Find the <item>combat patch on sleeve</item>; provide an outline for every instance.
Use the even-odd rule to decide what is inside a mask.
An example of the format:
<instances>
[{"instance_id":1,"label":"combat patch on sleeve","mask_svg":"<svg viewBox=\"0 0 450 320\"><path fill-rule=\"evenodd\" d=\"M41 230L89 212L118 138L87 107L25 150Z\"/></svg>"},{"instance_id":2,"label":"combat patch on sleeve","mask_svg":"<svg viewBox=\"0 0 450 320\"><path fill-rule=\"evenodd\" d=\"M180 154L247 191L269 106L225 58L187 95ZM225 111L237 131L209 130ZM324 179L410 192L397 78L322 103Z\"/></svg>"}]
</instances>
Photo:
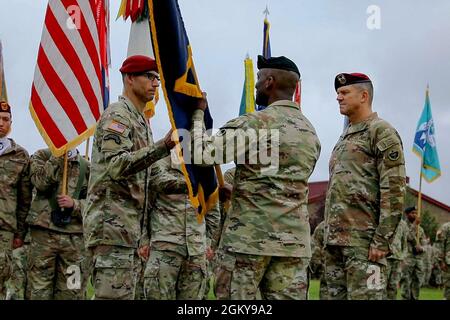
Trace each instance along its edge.
<instances>
[{"instance_id":1,"label":"combat patch on sleeve","mask_svg":"<svg viewBox=\"0 0 450 320\"><path fill-rule=\"evenodd\" d=\"M109 140L113 140L116 144L120 145L121 143L121 139L118 135L114 134L108 134L104 136L103 140L105 141Z\"/></svg>"}]
</instances>

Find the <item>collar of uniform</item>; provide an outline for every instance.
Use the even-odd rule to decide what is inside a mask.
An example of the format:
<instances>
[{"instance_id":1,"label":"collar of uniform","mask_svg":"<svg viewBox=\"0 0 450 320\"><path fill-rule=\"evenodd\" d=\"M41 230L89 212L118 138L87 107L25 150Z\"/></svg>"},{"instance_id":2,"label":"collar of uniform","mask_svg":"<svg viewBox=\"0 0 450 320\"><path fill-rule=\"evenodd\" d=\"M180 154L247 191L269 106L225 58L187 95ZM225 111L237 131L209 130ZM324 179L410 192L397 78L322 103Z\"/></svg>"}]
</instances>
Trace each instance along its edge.
<instances>
[{"instance_id":1,"label":"collar of uniform","mask_svg":"<svg viewBox=\"0 0 450 320\"><path fill-rule=\"evenodd\" d=\"M277 106L289 107L297 109L299 109L298 105L294 102L290 100L278 100L268 106L269 107L279 107Z\"/></svg>"},{"instance_id":2,"label":"collar of uniform","mask_svg":"<svg viewBox=\"0 0 450 320\"><path fill-rule=\"evenodd\" d=\"M355 124L349 124L349 126L347 128L346 135L362 131L366 129L371 121L377 118L378 118L378 116L376 112L373 112L368 118L362 121Z\"/></svg>"},{"instance_id":3,"label":"collar of uniform","mask_svg":"<svg viewBox=\"0 0 450 320\"><path fill-rule=\"evenodd\" d=\"M131 112L135 114L138 118L141 117L145 121L144 115L140 113L131 101L131 100L126 97L121 95L120 97L119 95L119 101L120 101L124 102L126 106L127 106L130 111Z\"/></svg>"},{"instance_id":4,"label":"collar of uniform","mask_svg":"<svg viewBox=\"0 0 450 320\"><path fill-rule=\"evenodd\" d=\"M13 139L9 138L6 138L10 140L10 144L11 144L9 148L4 151L2 155L5 155L16 151L17 145Z\"/></svg>"}]
</instances>

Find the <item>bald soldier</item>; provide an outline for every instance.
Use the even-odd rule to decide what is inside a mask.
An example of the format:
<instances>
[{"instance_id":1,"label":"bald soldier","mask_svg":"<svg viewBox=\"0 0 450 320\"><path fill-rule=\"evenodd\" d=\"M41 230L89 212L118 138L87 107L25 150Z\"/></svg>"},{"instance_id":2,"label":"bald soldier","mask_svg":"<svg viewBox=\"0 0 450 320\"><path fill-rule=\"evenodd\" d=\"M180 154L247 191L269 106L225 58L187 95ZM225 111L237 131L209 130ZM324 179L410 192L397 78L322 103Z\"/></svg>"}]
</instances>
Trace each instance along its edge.
<instances>
[{"instance_id":1,"label":"bald soldier","mask_svg":"<svg viewBox=\"0 0 450 320\"><path fill-rule=\"evenodd\" d=\"M144 216L147 212L148 198L148 181L150 174L149 168L154 162L167 156L174 145L170 133L162 140L154 143L149 125L143 114L146 103L152 100L159 85L159 77L155 60L144 56L131 56L125 60L120 70L122 74L124 89L119 101L110 105L101 116L95 133L92 156L91 175L89 182L88 197L83 221L86 244L93 254L93 281L96 299L134 299L140 263L137 252L142 236L146 229Z\"/></svg>"},{"instance_id":2,"label":"bald soldier","mask_svg":"<svg viewBox=\"0 0 450 320\"><path fill-rule=\"evenodd\" d=\"M311 255L310 240L310 230L307 207L308 180L314 168L320 152L320 144L313 126L302 113L292 99L300 73L295 63L285 57L273 57L268 59L258 56L258 80L256 84L256 104L268 107L261 111L243 115L226 123L216 135L202 139L203 135L203 112L207 106L206 99L201 100L193 115L193 128L191 132L194 138L194 154L212 155L213 160L204 158L202 164L217 164L235 161L236 169L231 198L231 207L225 219L218 257L218 270L215 291L218 299L256 299L258 289L264 299L306 299L308 286L307 269ZM238 143L247 140L248 143Z\"/></svg>"},{"instance_id":3,"label":"bald soldier","mask_svg":"<svg viewBox=\"0 0 450 320\"><path fill-rule=\"evenodd\" d=\"M386 256L389 252L389 245L402 215L406 180L402 142L395 128L372 111L373 87L371 80L366 75L358 73L341 73L335 77L335 86L340 113L348 117L349 123L334 148L329 163L330 178L325 202L325 276L328 288L328 298L332 300L341 299L383 299L386 283Z\"/></svg>"},{"instance_id":4,"label":"bald soldier","mask_svg":"<svg viewBox=\"0 0 450 320\"><path fill-rule=\"evenodd\" d=\"M26 150L15 142L14 140L7 137L11 130L12 119L11 108L7 102L1 100L0 105L0 212L0 300L4 300L6 296L6 291L5 284L11 272L12 250L23 246L23 243L26 232L26 217L32 200L31 186L29 175L29 156Z\"/></svg>"}]
</instances>

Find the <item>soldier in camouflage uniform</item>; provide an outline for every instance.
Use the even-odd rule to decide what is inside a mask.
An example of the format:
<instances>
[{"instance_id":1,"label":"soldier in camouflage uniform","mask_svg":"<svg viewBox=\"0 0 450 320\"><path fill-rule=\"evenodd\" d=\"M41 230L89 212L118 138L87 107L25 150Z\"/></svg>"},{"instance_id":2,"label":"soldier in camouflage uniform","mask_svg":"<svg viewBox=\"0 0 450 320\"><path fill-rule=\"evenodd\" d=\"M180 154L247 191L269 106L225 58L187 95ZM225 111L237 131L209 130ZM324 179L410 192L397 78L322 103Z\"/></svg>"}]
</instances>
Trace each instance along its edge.
<instances>
[{"instance_id":1,"label":"soldier in camouflage uniform","mask_svg":"<svg viewBox=\"0 0 450 320\"><path fill-rule=\"evenodd\" d=\"M84 212L84 230L86 243L93 255L93 281L96 299L134 299L139 271L140 260L137 250L142 245L141 240L147 229L145 225L149 195L148 181L150 174L149 168L154 162L167 156L174 144L169 133L164 139L154 143L149 125L143 114L146 103L152 100L159 85L159 79L155 60L142 56L131 56L125 60L120 70L123 78L124 91L118 102L111 104L101 116L95 132L92 156L92 167L86 208Z\"/></svg>"},{"instance_id":2,"label":"soldier in camouflage uniform","mask_svg":"<svg viewBox=\"0 0 450 320\"><path fill-rule=\"evenodd\" d=\"M402 294L402 299L407 300L418 300L419 296L420 288L423 282L425 274L424 258L424 250L423 248L426 244L424 229L420 225L420 220L417 215L416 207L410 207L405 209L405 213L407 218L408 232L407 240L408 248L402 271L402 278L401 282Z\"/></svg>"},{"instance_id":3,"label":"soldier in camouflage uniform","mask_svg":"<svg viewBox=\"0 0 450 320\"><path fill-rule=\"evenodd\" d=\"M32 156L30 174L32 184L36 190L27 219L30 230L31 241L29 250L27 280L29 299L34 300L68 300L83 299L85 294L84 282L82 280L82 276L85 271L83 267L85 247L83 239L82 212L85 202L89 177L89 162L79 155L77 150L68 151L67 180L67 195L62 195L62 180L64 165L64 156L54 158L49 149L40 149Z\"/></svg>"},{"instance_id":4,"label":"soldier in camouflage uniform","mask_svg":"<svg viewBox=\"0 0 450 320\"><path fill-rule=\"evenodd\" d=\"M330 176L325 205L325 259L326 263L325 272L329 298L333 300L376 299L383 299L386 284L386 256L389 252L389 245L402 215L406 182L403 149L401 138L394 128L372 111L373 88L372 83L367 76L359 73L352 74L342 73L335 77L335 87L341 114L348 116L349 123L334 148L329 162Z\"/></svg>"},{"instance_id":5,"label":"soldier in camouflage uniform","mask_svg":"<svg viewBox=\"0 0 450 320\"><path fill-rule=\"evenodd\" d=\"M386 289L386 294L385 299L396 300L397 294L398 286L400 282L402 274L402 266L403 262L406 257L407 253L407 248L408 226L406 222L402 218L398 225L393 239L390 248L391 253L387 256L386 280L387 284Z\"/></svg>"},{"instance_id":6,"label":"soldier in camouflage uniform","mask_svg":"<svg viewBox=\"0 0 450 320\"><path fill-rule=\"evenodd\" d=\"M438 260L440 264L442 272L442 278L444 286L444 300L450 300L450 221L441 226L437 232L436 237L436 243L438 250L439 248Z\"/></svg>"},{"instance_id":7,"label":"soldier in camouflage uniform","mask_svg":"<svg viewBox=\"0 0 450 320\"><path fill-rule=\"evenodd\" d=\"M145 271L144 290L147 299L166 300L199 300L203 298L207 273L206 268L206 248L216 248L219 236L220 213L218 205L207 213L203 222L198 224L196 210L190 203L187 186L179 163L174 152L171 157L167 157L154 164L151 168L150 189L158 193L150 215L150 230L151 247L149 260Z\"/></svg>"},{"instance_id":8,"label":"soldier in camouflage uniform","mask_svg":"<svg viewBox=\"0 0 450 320\"><path fill-rule=\"evenodd\" d=\"M424 272L424 276L422 286L425 287L429 286L433 264L433 249L430 240L429 236L425 236L425 244L423 247L424 252L423 256Z\"/></svg>"},{"instance_id":9,"label":"soldier in camouflage uniform","mask_svg":"<svg viewBox=\"0 0 450 320\"><path fill-rule=\"evenodd\" d=\"M258 288L263 299L306 299L308 285L307 270L311 254L309 216L307 209L308 191L308 180L314 168L320 152L320 144L314 128L295 103L291 100L300 75L297 66L290 60L284 57L273 57L268 59L258 56L258 74L256 101L258 105L267 106L264 110L243 115L226 123L216 135L203 138L203 112L207 105L206 99L201 100L193 115L193 123L191 131L194 142L194 163L196 154L215 155L213 163L205 159L203 164L218 164L232 161L236 162L236 170L231 198L231 207L226 217L218 252L218 269L215 291L217 299L256 299ZM255 133L258 140L258 147L250 142L240 146L233 143L241 139L242 135ZM260 157L256 159L255 153L260 152L267 147L272 159L278 161L276 166L272 163L266 164ZM267 134L270 142L264 140L264 129L270 130ZM218 155L225 155L224 159Z\"/></svg>"},{"instance_id":10,"label":"soldier in camouflage uniform","mask_svg":"<svg viewBox=\"0 0 450 320\"><path fill-rule=\"evenodd\" d=\"M8 103L2 101L0 104L0 204L0 300L5 299L6 295L5 283L9 277L11 272L12 250L21 247L26 233L25 221L30 206L32 195L29 177L29 156L26 150L16 143L13 139L7 138L7 136L10 132L12 120L11 109Z\"/></svg>"},{"instance_id":11,"label":"soldier in camouflage uniform","mask_svg":"<svg viewBox=\"0 0 450 320\"><path fill-rule=\"evenodd\" d=\"M27 233L24 242L23 246L13 250L12 257L12 271L11 276L7 282L7 295L6 300L24 300L30 293L26 293L27 289L27 280L28 260L28 256L30 240L29 233Z\"/></svg>"},{"instance_id":12,"label":"soldier in camouflage uniform","mask_svg":"<svg viewBox=\"0 0 450 320\"><path fill-rule=\"evenodd\" d=\"M312 255L310 263L310 270L313 275L318 278L320 282L319 299L322 300L328 300L328 295L326 282L324 270L325 268L325 264L324 257L325 259L324 248L324 235L325 221L320 222L314 231L312 238Z\"/></svg>"},{"instance_id":13,"label":"soldier in camouflage uniform","mask_svg":"<svg viewBox=\"0 0 450 320\"><path fill-rule=\"evenodd\" d=\"M220 221L218 235L219 233L219 240L222 233L224 222L231 204L231 200L232 186L233 185L236 168L234 167L227 170L223 175L224 180L225 184L223 187L219 187L219 203ZM212 288L214 288L216 279L215 275L215 271L217 267L217 261L216 256L217 248L211 248L211 250L207 249L207 276L206 287L204 297L205 300L208 299L208 295L211 289L211 283L213 283Z\"/></svg>"}]
</instances>

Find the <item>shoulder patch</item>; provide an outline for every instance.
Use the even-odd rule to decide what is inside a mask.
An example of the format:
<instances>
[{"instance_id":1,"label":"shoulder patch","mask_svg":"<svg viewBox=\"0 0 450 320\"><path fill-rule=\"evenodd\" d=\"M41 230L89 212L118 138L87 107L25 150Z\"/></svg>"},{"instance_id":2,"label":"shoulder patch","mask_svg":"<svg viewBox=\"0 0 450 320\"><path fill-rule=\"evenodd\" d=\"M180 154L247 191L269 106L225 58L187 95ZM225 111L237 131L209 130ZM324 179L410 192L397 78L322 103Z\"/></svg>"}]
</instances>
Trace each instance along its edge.
<instances>
[{"instance_id":1,"label":"shoulder patch","mask_svg":"<svg viewBox=\"0 0 450 320\"><path fill-rule=\"evenodd\" d=\"M388 156L391 161L395 161L399 159L400 155L400 154L398 150L391 150L388 154Z\"/></svg>"},{"instance_id":2,"label":"shoulder patch","mask_svg":"<svg viewBox=\"0 0 450 320\"><path fill-rule=\"evenodd\" d=\"M113 119L107 128L107 129L118 133L123 134L128 127L125 125Z\"/></svg>"}]
</instances>

